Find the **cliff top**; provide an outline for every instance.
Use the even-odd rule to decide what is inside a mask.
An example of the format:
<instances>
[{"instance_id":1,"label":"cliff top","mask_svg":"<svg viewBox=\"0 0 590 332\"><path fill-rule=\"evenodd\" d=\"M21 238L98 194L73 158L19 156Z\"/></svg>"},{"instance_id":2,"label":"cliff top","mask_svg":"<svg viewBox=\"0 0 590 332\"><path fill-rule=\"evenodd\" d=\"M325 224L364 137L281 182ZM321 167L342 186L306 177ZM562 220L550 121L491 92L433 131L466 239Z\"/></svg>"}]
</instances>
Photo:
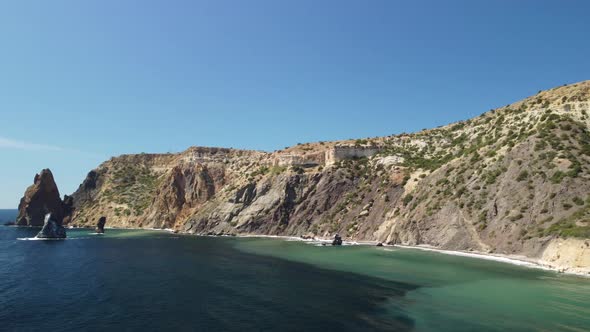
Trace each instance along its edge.
<instances>
[{"instance_id":1,"label":"cliff top","mask_svg":"<svg viewBox=\"0 0 590 332\"><path fill-rule=\"evenodd\" d=\"M207 155L213 158L218 157L232 157L250 155L255 155L259 157L265 157L284 154L307 155L325 151L337 146L380 147L387 145L391 140L406 139L414 139L435 134L441 130L448 130L462 126L474 120L485 117L491 112L485 112L473 119L455 122L437 128L427 129L411 133L403 133L380 137L371 137L354 139L300 143L273 152L217 147L192 146L184 151L176 153L156 153L126 154L114 158L139 158L143 160L166 157L172 158L189 155ZM499 108L492 110L492 112L504 112L516 109L533 111L553 108L558 111L564 111L568 104L590 100L590 80L569 84L541 91L534 95Z\"/></svg>"}]
</instances>

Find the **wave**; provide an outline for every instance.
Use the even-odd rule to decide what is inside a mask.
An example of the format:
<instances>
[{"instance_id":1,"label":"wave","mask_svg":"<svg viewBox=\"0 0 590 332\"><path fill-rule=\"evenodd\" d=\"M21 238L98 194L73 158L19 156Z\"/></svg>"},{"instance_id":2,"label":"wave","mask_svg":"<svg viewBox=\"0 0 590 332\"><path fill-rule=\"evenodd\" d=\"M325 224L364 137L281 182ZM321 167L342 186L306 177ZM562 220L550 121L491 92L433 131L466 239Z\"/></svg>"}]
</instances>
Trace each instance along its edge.
<instances>
[{"instance_id":1,"label":"wave","mask_svg":"<svg viewBox=\"0 0 590 332\"><path fill-rule=\"evenodd\" d=\"M68 239L66 238L43 238L32 237L28 238L17 238L17 240L26 241L62 241Z\"/></svg>"},{"instance_id":2,"label":"wave","mask_svg":"<svg viewBox=\"0 0 590 332\"><path fill-rule=\"evenodd\" d=\"M434 252L443 254L473 258L501 262L524 267L533 268L551 271L556 271L556 269L546 266L540 264L536 262L528 261L524 260L525 258L520 259L511 257L507 257L504 255L495 255L482 253L457 251L440 249L424 246L416 246L396 245L394 246L403 248L412 249L418 249L418 250Z\"/></svg>"}]
</instances>

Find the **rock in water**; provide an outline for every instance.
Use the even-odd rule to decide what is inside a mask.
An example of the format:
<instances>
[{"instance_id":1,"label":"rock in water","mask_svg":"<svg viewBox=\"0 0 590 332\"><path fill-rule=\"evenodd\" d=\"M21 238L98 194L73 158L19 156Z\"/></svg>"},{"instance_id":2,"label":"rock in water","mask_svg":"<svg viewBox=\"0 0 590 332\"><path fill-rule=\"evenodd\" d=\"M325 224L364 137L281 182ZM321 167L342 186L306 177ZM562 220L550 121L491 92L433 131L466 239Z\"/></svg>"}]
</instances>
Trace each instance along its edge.
<instances>
[{"instance_id":1,"label":"rock in water","mask_svg":"<svg viewBox=\"0 0 590 332\"><path fill-rule=\"evenodd\" d=\"M332 245L342 245L342 241L343 243L341 236L338 234L336 234L332 243Z\"/></svg>"},{"instance_id":2,"label":"rock in water","mask_svg":"<svg viewBox=\"0 0 590 332\"><path fill-rule=\"evenodd\" d=\"M27 188L23 197L22 197L18 208L19 212L15 223L20 226L40 226L44 225L44 217L47 213L51 213L53 217L62 222L64 215L64 206L50 169L44 169L34 177L34 184Z\"/></svg>"},{"instance_id":3,"label":"rock in water","mask_svg":"<svg viewBox=\"0 0 590 332\"><path fill-rule=\"evenodd\" d=\"M96 233L104 233L104 227L106 223L106 217L102 216L103 217L100 217L97 223L96 230L95 228Z\"/></svg>"},{"instance_id":4,"label":"rock in water","mask_svg":"<svg viewBox=\"0 0 590 332\"><path fill-rule=\"evenodd\" d=\"M39 238L46 238L61 239L66 238L66 231L61 222L54 217L51 213L45 215L44 223L43 227L36 237Z\"/></svg>"}]
</instances>

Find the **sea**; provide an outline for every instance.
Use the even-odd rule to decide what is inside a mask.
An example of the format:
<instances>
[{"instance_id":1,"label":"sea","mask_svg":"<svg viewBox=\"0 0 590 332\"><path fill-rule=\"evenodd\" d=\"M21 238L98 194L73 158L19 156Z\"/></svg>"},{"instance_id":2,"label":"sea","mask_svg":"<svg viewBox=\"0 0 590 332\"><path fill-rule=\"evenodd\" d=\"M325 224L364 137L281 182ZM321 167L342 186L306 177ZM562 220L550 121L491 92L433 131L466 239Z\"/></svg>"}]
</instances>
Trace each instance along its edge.
<instances>
[{"instance_id":1,"label":"sea","mask_svg":"<svg viewBox=\"0 0 590 332\"><path fill-rule=\"evenodd\" d=\"M18 210L14 209L0 209L0 225L3 225L8 222L14 222L16 219L18 212Z\"/></svg>"},{"instance_id":2,"label":"sea","mask_svg":"<svg viewBox=\"0 0 590 332\"><path fill-rule=\"evenodd\" d=\"M367 246L322 246L317 243L268 238L206 237L174 234L163 231L108 229L104 235L94 234L92 229L69 229L67 240L33 240L39 229L0 226L0 331L330 331L590 331L590 279L506 263L404 248Z\"/></svg>"}]
</instances>

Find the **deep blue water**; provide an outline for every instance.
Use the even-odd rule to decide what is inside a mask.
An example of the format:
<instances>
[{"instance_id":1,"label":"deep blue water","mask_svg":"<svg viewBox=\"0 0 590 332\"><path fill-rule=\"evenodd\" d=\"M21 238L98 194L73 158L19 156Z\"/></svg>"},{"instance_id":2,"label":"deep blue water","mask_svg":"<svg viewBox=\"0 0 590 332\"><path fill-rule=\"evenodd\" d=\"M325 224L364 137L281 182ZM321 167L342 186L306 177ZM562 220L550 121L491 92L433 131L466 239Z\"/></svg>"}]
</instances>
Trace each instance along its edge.
<instances>
[{"instance_id":1,"label":"deep blue water","mask_svg":"<svg viewBox=\"0 0 590 332\"><path fill-rule=\"evenodd\" d=\"M495 262L405 249L352 246L344 247L318 247L308 244L273 239L215 238L176 235L164 232L108 229L105 235L92 235L92 230L70 229L66 241L25 240L36 235L38 229L0 226L0 330L13 331L162 331L468 331L590 331L590 279L569 276Z\"/></svg>"},{"instance_id":2,"label":"deep blue water","mask_svg":"<svg viewBox=\"0 0 590 332\"><path fill-rule=\"evenodd\" d=\"M403 299L405 292L417 287L408 283L397 283L350 273L319 269L310 265L245 253L234 249L230 239L201 238L149 232L107 230L107 236L87 235L88 230L71 230L67 241L20 241L15 238L35 236L36 229L2 227L0 234L0 321L6 330L45 330L54 329L69 331L91 330L98 331L126 329L135 331L156 330L300 331L355 330L409 330L413 320L401 314L395 317L378 318L379 304L388 299Z\"/></svg>"},{"instance_id":3,"label":"deep blue water","mask_svg":"<svg viewBox=\"0 0 590 332\"><path fill-rule=\"evenodd\" d=\"M15 221L16 218L18 213L18 210L14 209L0 209L0 225L2 225L7 222L11 222Z\"/></svg>"}]
</instances>

